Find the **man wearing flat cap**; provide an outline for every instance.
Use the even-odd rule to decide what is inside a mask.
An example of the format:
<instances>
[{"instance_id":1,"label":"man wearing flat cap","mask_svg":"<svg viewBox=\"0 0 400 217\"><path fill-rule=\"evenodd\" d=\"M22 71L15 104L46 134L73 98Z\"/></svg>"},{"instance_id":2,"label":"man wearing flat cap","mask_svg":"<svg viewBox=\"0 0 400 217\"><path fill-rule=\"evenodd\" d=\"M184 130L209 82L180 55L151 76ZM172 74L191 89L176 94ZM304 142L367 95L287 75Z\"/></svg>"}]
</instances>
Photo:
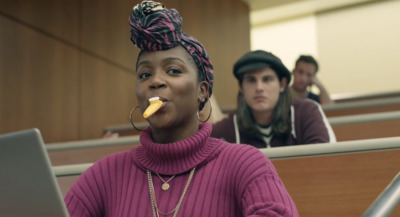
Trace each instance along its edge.
<instances>
[{"instance_id":1,"label":"man wearing flat cap","mask_svg":"<svg viewBox=\"0 0 400 217\"><path fill-rule=\"evenodd\" d=\"M233 73L238 80L239 90L237 101L237 111L231 114L226 118L214 124L213 131L211 136L224 139L229 142L241 144L248 144L260 148L294 145L316 143L335 142L336 138L330 125L319 104L310 100L304 99L300 99L292 100L288 86L291 79L291 74L278 57L269 52L261 50L256 50L245 54L234 64Z\"/></svg>"}]
</instances>

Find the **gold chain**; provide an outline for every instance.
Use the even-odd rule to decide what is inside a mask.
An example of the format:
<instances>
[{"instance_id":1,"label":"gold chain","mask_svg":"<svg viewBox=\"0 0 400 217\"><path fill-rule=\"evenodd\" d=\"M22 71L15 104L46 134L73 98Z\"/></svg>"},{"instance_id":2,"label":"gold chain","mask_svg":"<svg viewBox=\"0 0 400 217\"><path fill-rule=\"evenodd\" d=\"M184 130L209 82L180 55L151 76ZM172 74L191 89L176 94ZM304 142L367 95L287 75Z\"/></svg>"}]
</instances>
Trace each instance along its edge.
<instances>
[{"instance_id":1,"label":"gold chain","mask_svg":"<svg viewBox=\"0 0 400 217\"><path fill-rule=\"evenodd\" d=\"M195 166L191 171L185 187L177 205L176 206L172 211L168 212L161 212L158 207L155 195L154 186L152 178L151 171L147 169L147 173L148 177L149 188L151 203L153 213L153 217L159 217L159 214L166 215L164 216L174 213L173 217L176 217L179 209L182 203L188 188L193 177L195 170Z\"/></svg>"}]
</instances>

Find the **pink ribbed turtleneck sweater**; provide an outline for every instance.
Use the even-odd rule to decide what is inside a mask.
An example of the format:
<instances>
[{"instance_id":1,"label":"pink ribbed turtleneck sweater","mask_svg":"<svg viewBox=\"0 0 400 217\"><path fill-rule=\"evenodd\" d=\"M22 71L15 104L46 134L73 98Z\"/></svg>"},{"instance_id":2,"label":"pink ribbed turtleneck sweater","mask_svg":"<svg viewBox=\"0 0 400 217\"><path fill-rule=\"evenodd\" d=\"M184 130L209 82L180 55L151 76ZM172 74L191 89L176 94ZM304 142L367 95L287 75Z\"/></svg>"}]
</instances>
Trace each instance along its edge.
<instances>
[{"instance_id":1,"label":"pink ribbed turtleneck sweater","mask_svg":"<svg viewBox=\"0 0 400 217\"><path fill-rule=\"evenodd\" d=\"M150 130L143 131L139 137L142 145L131 150L114 154L103 158L82 174L65 197L65 202L70 213L71 217L121 217L153 217L150 198L147 170L148 168L152 173L157 204L161 212L168 212L174 209L177 204L189 177L189 173L192 168L197 167L177 216L192 217L224 217L247 216L298 216L295 205L284 187L271 162L260 152L252 146L231 144L218 139L209 138L212 128L210 123L200 124L197 133L186 139L177 142L166 144L153 143ZM164 191L160 188L163 182L154 172L158 172L164 180L168 180L172 175L176 175L169 183L171 189Z\"/></svg>"}]
</instances>

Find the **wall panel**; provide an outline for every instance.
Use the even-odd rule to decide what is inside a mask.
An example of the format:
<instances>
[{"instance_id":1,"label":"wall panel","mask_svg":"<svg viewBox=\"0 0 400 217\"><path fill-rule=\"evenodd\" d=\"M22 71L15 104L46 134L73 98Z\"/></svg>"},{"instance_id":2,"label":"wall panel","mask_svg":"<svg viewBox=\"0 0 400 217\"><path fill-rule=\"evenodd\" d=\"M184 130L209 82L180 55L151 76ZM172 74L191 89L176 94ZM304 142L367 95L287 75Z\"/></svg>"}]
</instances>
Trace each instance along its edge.
<instances>
[{"instance_id":1,"label":"wall panel","mask_svg":"<svg viewBox=\"0 0 400 217\"><path fill-rule=\"evenodd\" d=\"M136 96L134 90L135 82L135 74L132 72L127 72L91 56L86 55L82 55L81 80L82 90L81 88L80 117L81 117L80 124L82 134L80 139L100 138L103 132L104 126L122 123L129 123L129 118L128 120L130 109L136 104Z\"/></svg>"},{"instance_id":2,"label":"wall panel","mask_svg":"<svg viewBox=\"0 0 400 217\"><path fill-rule=\"evenodd\" d=\"M79 40L79 25L80 11L79 0L58 1L44 0L2 0L0 3L0 14L7 17L30 26L32 28L41 31L42 34L47 34L51 36L68 42L73 44L77 44Z\"/></svg>"},{"instance_id":3,"label":"wall panel","mask_svg":"<svg viewBox=\"0 0 400 217\"><path fill-rule=\"evenodd\" d=\"M120 1L100 0L95 3L91 1L82 1L82 25L80 30L81 32L81 45L84 50L93 55L100 60L127 70L133 70L137 54L138 54L138 49L133 49L133 45L130 40L130 35L129 30L128 19L133 7L137 1L132 1L126 0Z\"/></svg>"},{"instance_id":4,"label":"wall panel","mask_svg":"<svg viewBox=\"0 0 400 217\"><path fill-rule=\"evenodd\" d=\"M181 14L183 17L183 27L184 31L192 35L202 42L206 48L209 55L214 66L215 76L214 90L215 96L220 106L227 106L236 105L236 100L238 89L237 81L234 77L232 71L233 65L237 59L250 50L250 37L249 10L247 5L240 0L222 0L218 1L208 0L202 1L193 1L188 4L185 0L181 4Z\"/></svg>"},{"instance_id":5,"label":"wall panel","mask_svg":"<svg viewBox=\"0 0 400 217\"><path fill-rule=\"evenodd\" d=\"M45 142L65 141L77 138L78 134L78 119L77 115L78 111L78 105L77 101L79 88L78 83L78 74L79 54L76 48L72 48L57 40L11 20L0 16L0 25L3 29L0 32L0 100L1 104L0 109L0 132L3 133L36 127L42 131Z\"/></svg>"}]
</instances>

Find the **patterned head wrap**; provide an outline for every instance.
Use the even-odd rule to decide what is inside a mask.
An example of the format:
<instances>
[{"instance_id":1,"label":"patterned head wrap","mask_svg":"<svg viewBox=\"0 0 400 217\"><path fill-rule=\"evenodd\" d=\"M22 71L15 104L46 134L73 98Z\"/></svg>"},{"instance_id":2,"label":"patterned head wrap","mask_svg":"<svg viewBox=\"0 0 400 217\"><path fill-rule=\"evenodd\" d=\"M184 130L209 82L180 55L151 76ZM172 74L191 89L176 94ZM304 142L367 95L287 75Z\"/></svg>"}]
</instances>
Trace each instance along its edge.
<instances>
[{"instance_id":1,"label":"patterned head wrap","mask_svg":"<svg viewBox=\"0 0 400 217\"><path fill-rule=\"evenodd\" d=\"M183 32L181 27L182 19L177 10L173 9L166 9L164 5L160 3L151 1L144 1L134 7L129 19L130 31L130 37L132 42L143 51L155 51L166 50L180 45L192 56L198 68L200 79L209 83L208 98L211 96L213 84L213 66L205 49L199 41L193 37ZM200 105L200 110L201 110L208 99Z\"/></svg>"}]
</instances>

